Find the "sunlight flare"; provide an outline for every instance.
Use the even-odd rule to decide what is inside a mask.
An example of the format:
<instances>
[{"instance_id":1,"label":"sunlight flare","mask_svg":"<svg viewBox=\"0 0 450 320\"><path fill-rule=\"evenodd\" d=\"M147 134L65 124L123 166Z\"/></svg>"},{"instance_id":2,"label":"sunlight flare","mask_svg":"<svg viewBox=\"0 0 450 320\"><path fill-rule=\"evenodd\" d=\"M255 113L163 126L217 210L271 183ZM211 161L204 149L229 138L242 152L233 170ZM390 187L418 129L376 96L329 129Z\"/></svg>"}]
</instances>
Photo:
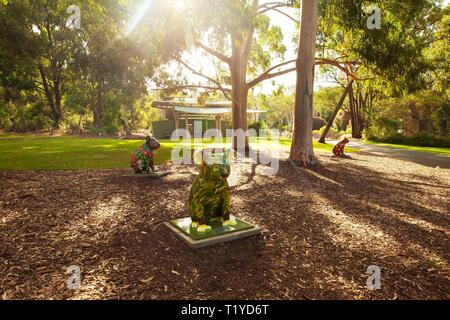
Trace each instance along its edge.
<instances>
[{"instance_id":1,"label":"sunlight flare","mask_svg":"<svg viewBox=\"0 0 450 320\"><path fill-rule=\"evenodd\" d=\"M127 29L125 33L125 36L129 36L133 31L144 15L147 11L150 6L153 2L153 0L145 0L139 8L138 10L133 16L131 20L128 25Z\"/></svg>"}]
</instances>

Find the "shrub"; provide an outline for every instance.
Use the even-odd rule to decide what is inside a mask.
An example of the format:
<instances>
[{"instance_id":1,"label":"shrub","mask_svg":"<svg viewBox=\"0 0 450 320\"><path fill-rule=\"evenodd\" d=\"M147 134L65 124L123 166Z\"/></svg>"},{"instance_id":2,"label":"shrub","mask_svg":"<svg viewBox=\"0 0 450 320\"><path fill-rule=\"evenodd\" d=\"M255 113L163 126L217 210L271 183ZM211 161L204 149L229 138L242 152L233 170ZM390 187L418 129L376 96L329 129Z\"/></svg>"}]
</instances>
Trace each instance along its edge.
<instances>
[{"instance_id":1,"label":"shrub","mask_svg":"<svg viewBox=\"0 0 450 320\"><path fill-rule=\"evenodd\" d=\"M17 109L9 124L8 130L11 131L20 132L37 131L45 129L51 127L51 121L42 111L42 105L37 103L35 104L28 104L22 107Z\"/></svg>"},{"instance_id":2,"label":"shrub","mask_svg":"<svg viewBox=\"0 0 450 320\"><path fill-rule=\"evenodd\" d=\"M320 130L324 125L325 127L327 123L325 119L318 117L314 117L313 120L313 130Z\"/></svg>"},{"instance_id":3,"label":"shrub","mask_svg":"<svg viewBox=\"0 0 450 320\"><path fill-rule=\"evenodd\" d=\"M100 128L95 126L94 127L92 123L88 123L87 128L88 131L93 134L97 136L101 135L103 132L102 128Z\"/></svg>"},{"instance_id":4,"label":"shrub","mask_svg":"<svg viewBox=\"0 0 450 320\"><path fill-rule=\"evenodd\" d=\"M248 129L253 129L257 132L258 136L260 134L260 130L264 129L268 129L268 125L265 122L261 121L257 121L248 125Z\"/></svg>"},{"instance_id":5,"label":"shrub","mask_svg":"<svg viewBox=\"0 0 450 320\"><path fill-rule=\"evenodd\" d=\"M108 125L103 129L105 130L107 134L114 135L118 133L119 131L119 127L114 123L112 123Z\"/></svg>"},{"instance_id":6,"label":"shrub","mask_svg":"<svg viewBox=\"0 0 450 320\"><path fill-rule=\"evenodd\" d=\"M339 131L335 128L331 127L328 132L326 138L331 139L340 139L344 134L345 136L345 132L341 131ZM317 134L318 133L319 138L323 133L325 130L326 126L322 126L319 131L313 131L313 135Z\"/></svg>"},{"instance_id":7,"label":"shrub","mask_svg":"<svg viewBox=\"0 0 450 320\"><path fill-rule=\"evenodd\" d=\"M396 134L392 136L383 138L376 138L370 139L367 137L369 140L373 140L378 142L395 144L399 144L415 146L430 147L439 147L450 148L450 137L435 136L426 132L422 132L413 136L405 136L400 134Z\"/></svg>"},{"instance_id":8,"label":"shrub","mask_svg":"<svg viewBox=\"0 0 450 320\"><path fill-rule=\"evenodd\" d=\"M369 128L364 130L363 135L365 139L371 140L375 140L389 138L393 138L399 135L399 131L401 127L401 123L399 121L393 120L385 117L381 117L373 120ZM351 129L350 125L348 129L352 130Z\"/></svg>"}]
</instances>

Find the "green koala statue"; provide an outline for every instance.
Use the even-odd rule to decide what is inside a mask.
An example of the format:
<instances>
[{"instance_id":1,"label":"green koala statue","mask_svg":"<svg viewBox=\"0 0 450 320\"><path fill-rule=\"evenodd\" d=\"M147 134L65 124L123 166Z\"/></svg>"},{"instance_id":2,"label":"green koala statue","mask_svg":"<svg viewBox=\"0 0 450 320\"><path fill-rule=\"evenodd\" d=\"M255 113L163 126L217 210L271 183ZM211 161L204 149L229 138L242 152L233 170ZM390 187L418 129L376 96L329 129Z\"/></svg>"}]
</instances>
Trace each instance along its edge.
<instances>
[{"instance_id":1,"label":"green koala statue","mask_svg":"<svg viewBox=\"0 0 450 320\"><path fill-rule=\"evenodd\" d=\"M190 191L189 202L189 212L192 222L192 228L197 229L197 232L206 232L212 229L209 223L212 219L222 219L224 226L231 226L236 225L236 221L230 218L230 196L229 185L227 179L230 174L230 167L226 153L218 153L212 154L205 159L205 153L202 151L202 161L199 174L194 181Z\"/></svg>"}]
</instances>

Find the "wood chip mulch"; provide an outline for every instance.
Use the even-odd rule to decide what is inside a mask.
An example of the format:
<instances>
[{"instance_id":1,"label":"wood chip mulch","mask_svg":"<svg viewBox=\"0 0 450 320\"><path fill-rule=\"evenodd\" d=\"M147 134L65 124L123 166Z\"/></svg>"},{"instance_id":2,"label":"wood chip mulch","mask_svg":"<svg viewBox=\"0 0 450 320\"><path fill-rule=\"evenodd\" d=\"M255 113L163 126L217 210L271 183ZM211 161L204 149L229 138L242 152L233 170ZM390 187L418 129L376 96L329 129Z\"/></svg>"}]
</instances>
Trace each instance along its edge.
<instances>
[{"instance_id":1,"label":"wood chip mulch","mask_svg":"<svg viewBox=\"0 0 450 320\"><path fill-rule=\"evenodd\" d=\"M234 164L229 181L232 187L232 207L235 214L261 227L263 235L193 251L179 240L163 225L164 221L187 216L187 203L189 188L196 174L196 167L168 165L159 168L173 172L160 180L128 177L129 170L115 170L62 172L0 172L0 298L5 299L450 299L450 171L372 155L355 155L353 159L333 159L324 153L319 157L320 165L310 170L296 170L285 160L281 160L279 173L275 176L261 176L262 167L246 163ZM67 290L65 271L70 264L80 266L82 274L81 290ZM371 264L381 267L381 290L368 290L366 270Z\"/></svg>"}]
</instances>

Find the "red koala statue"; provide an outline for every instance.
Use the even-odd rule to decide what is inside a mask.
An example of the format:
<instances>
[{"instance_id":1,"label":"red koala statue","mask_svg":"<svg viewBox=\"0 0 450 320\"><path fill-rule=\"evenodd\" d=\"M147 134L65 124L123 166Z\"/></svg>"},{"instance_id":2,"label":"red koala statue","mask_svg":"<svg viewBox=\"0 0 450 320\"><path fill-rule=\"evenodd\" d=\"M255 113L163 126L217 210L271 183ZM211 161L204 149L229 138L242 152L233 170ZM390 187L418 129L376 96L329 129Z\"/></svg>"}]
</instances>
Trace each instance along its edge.
<instances>
[{"instance_id":1,"label":"red koala statue","mask_svg":"<svg viewBox=\"0 0 450 320\"><path fill-rule=\"evenodd\" d=\"M334 146L332 151L334 155L334 156L343 157L348 157L348 156L344 154L344 150L347 143L349 143L349 140L346 136L345 138Z\"/></svg>"}]
</instances>

